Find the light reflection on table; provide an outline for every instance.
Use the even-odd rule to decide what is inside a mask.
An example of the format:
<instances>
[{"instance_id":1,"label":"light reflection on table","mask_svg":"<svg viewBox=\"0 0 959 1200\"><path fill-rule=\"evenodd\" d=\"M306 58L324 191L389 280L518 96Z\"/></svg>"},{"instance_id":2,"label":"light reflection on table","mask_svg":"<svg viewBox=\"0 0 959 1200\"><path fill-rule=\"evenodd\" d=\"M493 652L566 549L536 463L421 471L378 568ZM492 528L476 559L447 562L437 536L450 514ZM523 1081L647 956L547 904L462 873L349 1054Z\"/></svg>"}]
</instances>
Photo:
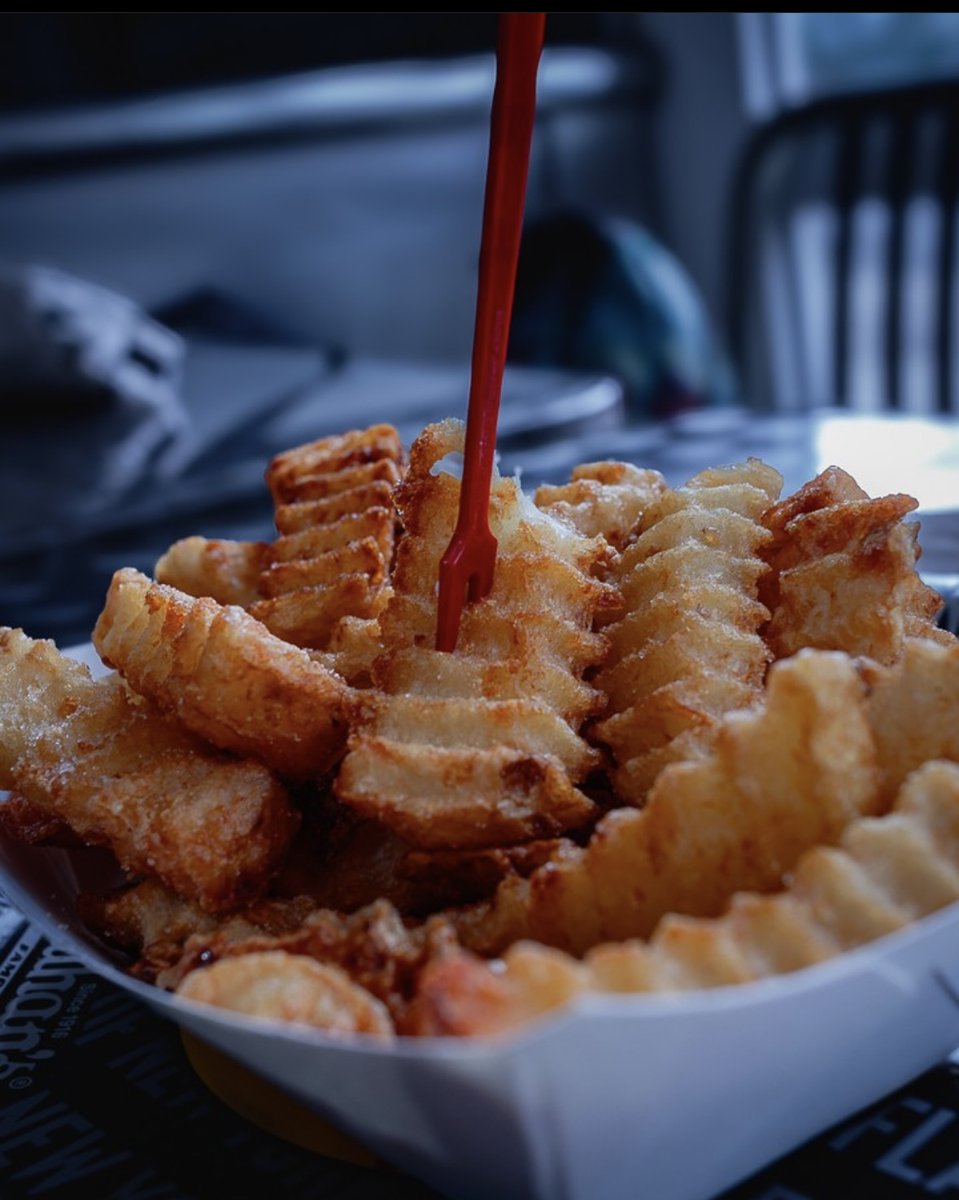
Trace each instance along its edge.
<instances>
[{"instance_id":1,"label":"light reflection on table","mask_svg":"<svg viewBox=\"0 0 959 1200\"><path fill-rule=\"evenodd\" d=\"M677 486L704 468L735 463L755 455L777 468L784 477L783 495L793 491L830 464L842 467L873 497L902 491L917 498L923 550L921 569L934 585L959 587L959 421L899 414L859 415L840 410L819 409L806 414L762 415L735 408L695 411L656 425L625 426L503 451L501 466L504 471L520 469L525 487L533 487L541 481L561 482L577 463L613 458L660 470L671 486Z\"/></svg>"}]
</instances>

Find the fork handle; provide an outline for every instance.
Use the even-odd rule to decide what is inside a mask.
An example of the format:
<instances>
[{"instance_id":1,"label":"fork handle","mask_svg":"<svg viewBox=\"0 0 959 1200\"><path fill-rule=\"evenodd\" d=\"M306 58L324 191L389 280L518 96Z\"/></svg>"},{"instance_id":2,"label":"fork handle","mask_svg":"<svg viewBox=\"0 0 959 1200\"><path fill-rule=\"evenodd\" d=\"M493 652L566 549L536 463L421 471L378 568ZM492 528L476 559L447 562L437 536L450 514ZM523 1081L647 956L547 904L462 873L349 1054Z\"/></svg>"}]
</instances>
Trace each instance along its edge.
<instances>
[{"instance_id":1,"label":"fork handle","mask_svg":"<svg viewBox=\"0 0 959 1200\"><path fill-rule=\"evenodd\" d=\"M508 345L527 184L530 148L535 114L537 70L544 37L545 13L500 13L498 30L496 83L494 91L479 268L479 276L459 522L466 528L484 528L488 521L488 507L504 367Z\"/></svg>"}]
</instances>

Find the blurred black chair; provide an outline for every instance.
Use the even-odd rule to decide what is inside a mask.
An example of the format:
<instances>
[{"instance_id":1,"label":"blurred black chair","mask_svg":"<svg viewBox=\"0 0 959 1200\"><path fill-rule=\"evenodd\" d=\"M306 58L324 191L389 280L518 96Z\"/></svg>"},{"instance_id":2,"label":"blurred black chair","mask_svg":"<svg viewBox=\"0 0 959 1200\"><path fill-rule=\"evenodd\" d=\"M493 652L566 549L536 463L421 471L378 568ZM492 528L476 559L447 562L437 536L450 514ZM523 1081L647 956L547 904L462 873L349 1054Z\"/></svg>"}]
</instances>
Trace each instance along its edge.
<instances>
[{"instance_id":1,"label":"blurred black chair","mask_svg":"<svg viewBox=\"0 0 959 1200\"><path fill-rule=\"evenodd\" d=\"M729 230L727 314L730 342L748 403L760 409L793 410L828 404L857 410L955 414L959 408L959 380L956 227L959 192L959 80L831 97L785 113L758 131L746 149L735 184Z\"/></svg>"},{"instance_id":2,"label":"blurred black chair","mask_svg":"<svg viewBox=\"0 0 959 1200\"><path fill-rule=\"evenodd\" d=\"M730 405L737 399L729 364L717 343L703 300L681 263L641 225L628 219L604 214L566 211L526 223L520 255L509 354L510 362L594 372L615 377L622 386L629 416L634 421L662 419L690 409Z\"/></svg>"}]
</instances>

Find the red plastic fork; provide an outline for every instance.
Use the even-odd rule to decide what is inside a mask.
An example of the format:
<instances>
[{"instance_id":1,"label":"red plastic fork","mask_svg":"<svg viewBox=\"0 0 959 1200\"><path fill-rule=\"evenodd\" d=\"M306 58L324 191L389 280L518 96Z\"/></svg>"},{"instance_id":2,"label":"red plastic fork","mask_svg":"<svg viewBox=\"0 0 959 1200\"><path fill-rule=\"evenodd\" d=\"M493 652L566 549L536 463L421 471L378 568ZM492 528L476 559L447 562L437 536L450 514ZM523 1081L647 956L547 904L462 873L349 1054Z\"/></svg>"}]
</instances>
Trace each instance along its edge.
<instances>
[{"instance_id":1,"label":"red plastic fork","mask_svg":"<svg viewBox=\"0 0 959 1200\"><path fill-rule=\"evenodd\" d=\"M535 110L536 80L545 27L545 13L500 13L496 54L497 66L492 112L479 269L479 278L462 480L457 525L440 564L436 648L447 652L455 650L464 600L480 600L491 591L498 542L489 527L489 504L498 417L514 295Z\"/></svg>"}]
</instances>

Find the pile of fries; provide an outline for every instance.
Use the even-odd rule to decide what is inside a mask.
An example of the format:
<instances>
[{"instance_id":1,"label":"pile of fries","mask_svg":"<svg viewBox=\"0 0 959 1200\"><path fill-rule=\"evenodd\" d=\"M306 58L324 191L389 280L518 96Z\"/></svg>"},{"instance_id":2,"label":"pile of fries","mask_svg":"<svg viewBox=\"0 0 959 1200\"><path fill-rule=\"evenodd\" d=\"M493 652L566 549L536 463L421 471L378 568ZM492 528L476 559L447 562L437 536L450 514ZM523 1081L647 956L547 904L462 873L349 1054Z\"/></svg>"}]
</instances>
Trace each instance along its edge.
<instances>
[{"instance_id":1,"label":"pile of fries","mask_svg":"<svg viewBox=\"0 0 959 1200\"><path fill-rule=\"evenodd\" d=\"M453 420L426 428L407 453L389 425L351 432L282 453L266 470L278 534L271 544L187 539L169 548L151 579L129 568L115 574L93 640L110 673L101 678L17 629L0 632L0 826L6 836L28 844L108 847L126 880L116 891L79 896L80 912L95 934L128 954L135 974L192 999L352 1036L487 1034L516 1028L588 990L626 993L713 987L795 970L861 945L959 899L959 641L935 625L940 600L918 577L914 500L901 495L872 499L836 467L781 500L778 472L757 460L702 472L675 490L656 472L612 461L578 466L568 484L524 495L516 479L495 477L489 518L500 549L492 594L465 610L455 653L434 650L438 564L456 521L463 428Z\"/></svg>"}]
</instances>

